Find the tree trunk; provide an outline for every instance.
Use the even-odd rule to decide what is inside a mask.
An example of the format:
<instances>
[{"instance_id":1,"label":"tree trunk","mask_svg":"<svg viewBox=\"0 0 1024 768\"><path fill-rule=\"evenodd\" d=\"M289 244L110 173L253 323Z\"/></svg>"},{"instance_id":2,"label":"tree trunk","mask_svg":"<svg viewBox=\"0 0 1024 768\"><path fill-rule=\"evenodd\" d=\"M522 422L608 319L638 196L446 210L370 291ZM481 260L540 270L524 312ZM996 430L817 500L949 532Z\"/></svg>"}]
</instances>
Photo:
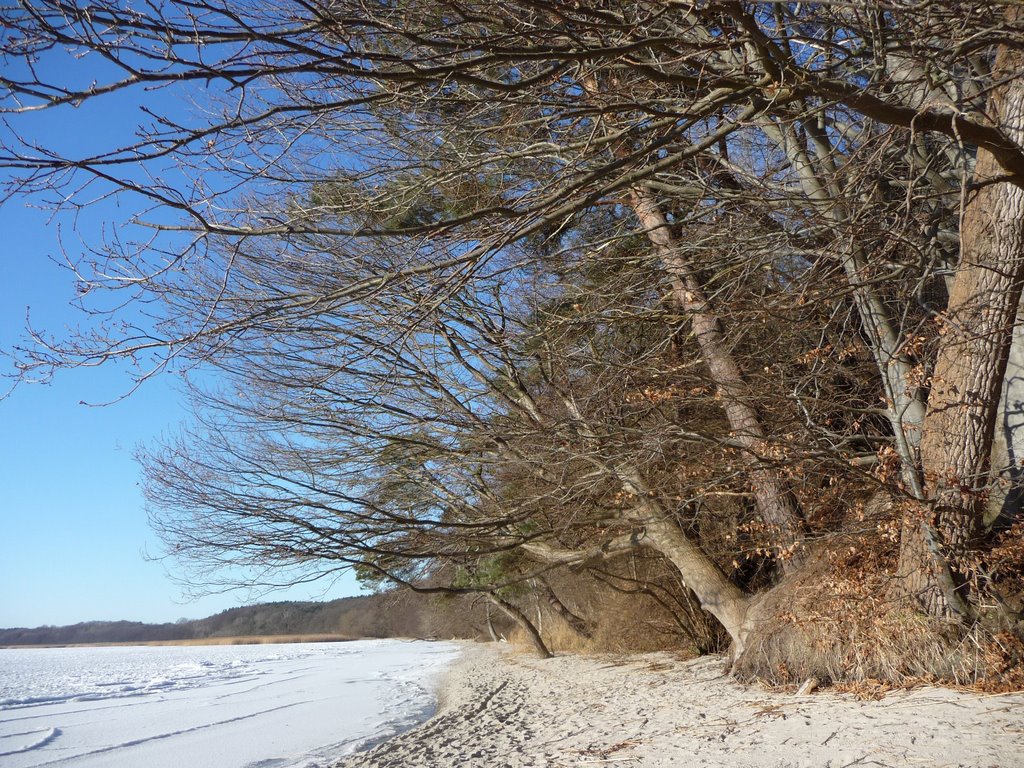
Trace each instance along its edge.
<instances>
[{"instance_id":1,"label":"tree trunk","mask_svg":"<svg viewBox=\"0 0 1024 768\"><path fill-rule=\"evenodd\" d=\"M975 189L966 203L961 230L961 254L946 313L940 318L942 342L936 364L921 444L927 503L917 514L908 514L904 521L899 572L903 588L931 615L972 617L969 601L970 567L967 556L982 530L996 415L1024 277L1024 180L996 181L1006 175L996 158L984 149L979 149L974 181ZM998 51L992 78L998 84L992 92L988 111L993 121L1018 145L1024 144L1024 85L1019 78L1024 68L1024 52L1004 46ZM1024 10L1014 6L1006 14L1019 19Z\"/></svg>"},{"instance_id":2,"label":"tree trunk","mask_svg":"<svg viewBox=\"0 0 1024 768\"><path fill-rule=\"evenodd\" d=\"M676 525L671 516L660 504L637 468L626 464L615 465L602 463L602 470L621 484L622 489L636 498L636 505L622 515L636 526L644 530L644 537L619 537L606 545L577 552L570 552L539 542L526 543L523 550L548 562L576 563L607 556L615 549L625 550L636 545L651 547L666 557L677 568L683 581L694 593L702 606L721 623L734 643L737 657L742 652L747 629L745 622L749 598L743 590L733 584L714 561ZM584 440L596 444L600 439L570 397L562 399L576 426L578 436Z\"/></svg>"},{"instance_id":3,"label":"tree trunk","mask_svg":"<svg viewBox=\"0 0 1024 768\"><path fill-rule=\"evenodd\" d=\"M636 505L626 513L630 520L644 529L643 536L638 538L638 543L651 548L663 555L676 567L685 586L695 594L701 606L718 620L733 641L735 658L742 653L749 628L747 618L750 596L730 580L718 565L695 543L684 533L652 494L638 472L620 467L616 470L624 489L638 498Z\"/></svg>"},{"instance_id":4,"label":"tree trunk","mask_svg":"<svg viewBox=\"0 0 1024 768\"><path fill-rule=\"evenodd\" d=\"M588 639L592 638L592 633L586 621L571 611L557 596L546 580L540 579L539 583L544 598L554 613L559 616L572 631L583 638Z\"/></svg>"},{"instance_id":5,"label":"tree trunk","mask_svg":"<svg viewBox=\"0 0 1024 768\"><path fill-rule=\"evenodd\" d=\"M1021 308L1018 308L1018 315L1009 352L996 421L992 455L990 461L993 480L983 521L986 529L997 524L1001 525L1020 518L1024 498L1024 405L1024 330Z\"/></svg>"},{"instance_id":6,"label":"tree trunk","mask_svg":"<svg viewBox=\"0 0 1024 768\"><path fill-rule=\"evenodd\" d=\"M736 658L741 654L750 628L747 611L751 597L732 582L713 560L679 528L654 497L649 496L647 487L637 473L630 473L620 468L617 475L624 489L638 498L636 506L624 514L641 532L618 538L609 546L577 551L566 550L533 542L523 547L533 556L547 563L579 564L623 553L637 546L646 547L662 555L675 567L684 586L693 593L699 605L718 620L732 640Z\"/></svg>"},{"instance_id":7,"label":"tree trunk","mask_svg":"<svg viewBox=\"0 0 1024 768\"><path fill-rule=\"evenodd\" d=\"M870 280L865 278L865 267L870 261L854 237L849 245L836 253L843 267L870 351L879 371L887 406L887 417L890 422L906 485L916 499L924 498L920 474L920 441L926 409L920 388L913 385L913 363L902 350L902 341L889 311ZM805 145L799 139L793 126L777 124L766 115L760 122L765 133L778 144L793 166L807 199L819 209L824 221L839 230L848 229L850 214L843 203L844 193L836 182L838 172L833 155L835 151L827 134L816 130L808 124L805 129L821 163L827 164L828 175L819 175Z\"/></svg>"},{"instance_id":8,"label":"tree trunk","mask_svg":"<svg viewBox=\"0 0 1024 768\"><path fill-rule=\"evenodd\" d=\"M733 643L734 658L738 658L744 651L747 637L751 628L747 623L750 598L746 593L730 581L720 568L670 520L648 522L645 531L645 543L666 557L679 571L686 586L694 592L702 607L711 614L723 625Z\"/></svg>"},{"instance_id":9,"label":"tree trunk","mask_svg":"<svg viewBox=\"0 0 1024 768\"><path fill-rule=\"evenodd\" d=\"M723 403L734 441L741 446L741 456L748 470L753 497L762 519L776 532L781 563L799 564L805 554L800 546L805 534L805 525L796 501L777 471L765 463L764 458L770 448L759 415L749 403L750 393L737 363L729 350L718 320L696 274L674 242L667 222L658 204L646 190L637 187L631 192L632 206L670 276L673 300L690 319L695 337Z\"/></svg>"},{"instance_id":10,"label":"tree trunk","mask_svg":"<svg viewBox=\"0 0 1024 768\"><path fill-rule=\"evenodd\" d=\"M498 642L499 638L495 630L491 614L491 603L489 600L485 608L486 627L491 641L494 642Z\"/></svg>"},{"instance_id":11,"label":"tree trunk","mask_svg":"<svg viewBox=\"0 0 1024 768\"><path fill-rule=\"evenodd\" d=\"M646 596L662 607L671 617L679 631L688 638L699 654L712 653L720 644L719 633L693 593L682 581L683 597L679 597L663 586L634 576L624 576L606 571L592 570L591 574L610 588L621 593L634 595L638 594ZM625 582L635 586L622 586L619 582Z\"/></svg>"},{"instance_id":12,"label":"tree trunk","mask_svg":"<svg viewBox=\"0 0 1024 768\"><path fill-rule=\"evenodd\" d=\"M511 618L527 635L539 656L544 659L552 657L551 653L544 642L536 628L527 616L517 607L493 593L488 593L488 599Z\"/></svg>"}]
</instances>

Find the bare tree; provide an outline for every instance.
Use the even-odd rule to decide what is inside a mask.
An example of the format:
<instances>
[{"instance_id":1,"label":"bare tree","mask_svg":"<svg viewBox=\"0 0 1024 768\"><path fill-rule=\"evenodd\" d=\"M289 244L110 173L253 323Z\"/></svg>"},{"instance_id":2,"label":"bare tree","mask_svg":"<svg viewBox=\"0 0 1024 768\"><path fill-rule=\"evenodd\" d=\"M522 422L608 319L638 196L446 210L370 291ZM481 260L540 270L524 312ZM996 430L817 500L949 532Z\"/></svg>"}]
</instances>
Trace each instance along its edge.
<instances>
[{"instance_id":1,"label":"bare tree","mask_svg":"<svg viewBox=\"0 0 1024 768\"><path fill-rule=\"evenodd\" d=\"M227 375L224 392L198 392L203 428L147 458L158 526L181 550L207 564L292 565L311 576L336 565L360 567L416 586L439 563L471 579L442 587L496 591L622 540L661 552L742 651L777 587L778 567L761 582L744 576L744 563L783 563L793 579L853 523L851 509L871 493L888 497L901 552L895 591L935 617L975 621L989 589L983 561L994 535L984 514L1000 391L1020 300L1022 255L1021 10L1016 3L561 3L358 3L168 2L139 13L113 2L45 2L8 4L3 111L14 138L0 156L11 175L7 196L56 193L62 204L79 205L84 193L132 195L153 209L152 238L136 248L113 240L73 266L85 306L109 289L158 310L152 325L97 325L94 334L59 340L40 334L18 362L25 378L118 358L139 361L141 379L167 366L212 365ZM66 157L32 137L31 115L154 88L179 90L220 104L199 119L148 111L134 139L90 157ZM50 80L34 63L47 55L102 62L101 79L84 86Z\"/></svg>"}]
</instances>

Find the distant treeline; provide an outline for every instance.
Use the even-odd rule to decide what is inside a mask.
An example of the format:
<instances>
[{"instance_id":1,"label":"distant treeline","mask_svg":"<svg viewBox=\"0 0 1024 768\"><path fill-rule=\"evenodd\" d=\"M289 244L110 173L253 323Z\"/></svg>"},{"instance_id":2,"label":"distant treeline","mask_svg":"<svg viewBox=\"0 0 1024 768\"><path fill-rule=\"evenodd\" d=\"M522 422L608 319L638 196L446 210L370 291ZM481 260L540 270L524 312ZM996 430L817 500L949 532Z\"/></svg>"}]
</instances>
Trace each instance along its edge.
<instances>
[{"instance_id":1,"label":"distant treeline","mask_svg":"<svg viewBox=\"0 0 1024 768\"><path fill-rule=\"evenodd\" d=\"M374 595L344 598L328 602L276 602L229 609L206 618L159 624L124 621L91 621L68 626L0 629L0 645L49 645L197 640L212 638L293 635L336 635L354 638L403 637L475 637L483 631L483 618L476 622L474 610L453 610L445 602L409 594L382 593Z\"/></svg>"}]
</instances>

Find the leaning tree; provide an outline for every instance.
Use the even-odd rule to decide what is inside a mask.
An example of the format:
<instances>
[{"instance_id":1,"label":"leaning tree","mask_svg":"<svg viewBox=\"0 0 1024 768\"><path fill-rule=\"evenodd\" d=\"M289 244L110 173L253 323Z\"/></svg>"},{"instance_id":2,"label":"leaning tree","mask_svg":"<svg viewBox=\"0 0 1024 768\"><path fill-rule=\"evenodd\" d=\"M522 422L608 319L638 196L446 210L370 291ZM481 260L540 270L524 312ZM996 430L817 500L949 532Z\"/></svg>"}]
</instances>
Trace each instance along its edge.
<instances>
[{"instance_id":1,"label":"leaning tree","mask_svg":"<svg viewBox=\"0 0 1024 768\"><path fill-rule=\"evenodd\" d=\"M0 155L12 195L56 193L57 204L78 205L88 195L130 195L149 205L152 237L137 248L115 240L73 264L84 301L111 290L160 310L152 324L100 323L92 334L61 340L39 334L18 361L23 377L119 358L138 361L142 379L167 366L213 365L226 372L226 391L203 394L205 429L154 457L155 501L180 513L164 529L184 552L240 552L254 564L358 564L410 582L421 576L415 564L449 558L456 571L476 570L472 588L497 589L483 560L509 551L508 579L586 562L620 546L648 546L663 554L740 650L778 608L784 589L818 570L855 523L895 542L897 563L873 563L870 588L953 626L971 626L1008 593L997 577L1006 541L988 510L1004 496L1006 443L996 430L1024 275L1022 13L1017 3L561 3L251 2L159 3L140 11L111 2L36 2L5 5L3 107L13 140ZM132 139L91 156L69 157L32 136L32 115L139 92L144 117ZM77 87L40 61L95 61L97 79ZM158 92L192 94L203 110L189 116L151 97ZM236 522L252 523L252 541L233 539ZM998 526L1012 525L1015 510L1005 505ZM740 561L758 563L758 579L742 572Z\"/></svg>"}]
</instances>

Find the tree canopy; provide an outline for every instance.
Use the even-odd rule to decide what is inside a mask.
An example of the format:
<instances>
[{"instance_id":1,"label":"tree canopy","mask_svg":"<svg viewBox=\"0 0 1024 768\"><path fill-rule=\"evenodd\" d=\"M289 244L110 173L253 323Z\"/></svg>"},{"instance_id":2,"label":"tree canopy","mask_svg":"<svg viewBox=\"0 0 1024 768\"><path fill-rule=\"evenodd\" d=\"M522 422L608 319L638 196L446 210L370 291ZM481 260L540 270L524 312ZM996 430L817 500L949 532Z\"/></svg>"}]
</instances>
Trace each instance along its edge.
<instances>
[{"instance_id":1,"label":"tree canopy","mask_svg":"<svg viewBox=\"0 0 1024 768\"><path fill-rule=\"evenodd\" d=\"M954 652L965 632L982 632L1006 653L1001 673L1019 664L1022 556L1016 423L1017 317L1024 277L1024 10L1015 2L419 2L160 2L132 9L121 2L5 2L1 110L18 140L0 151L9 197L38 195L70 207L104 194L131 197L150 236L137 244L114 238L71 264L95 325L73 338L42 334L18 356L20 376L45 378L57 368L132 360L142 380L164 369L217 368L219 385L194 388L196 422L142 456L154 524L169 546L208 580L232 563L267 581L313 578L340 567L423 591L482 592L526 627L525 594L545 594L578 620L553 592L592 580L668 600L691 638L724 630L739 663L761 674L788 664L834 676L964 675L967 663ZM129 138L89 157L71 157L32 135L32 114L120 96L136 98L144 116ZM87 62L100 76L92 82L54 75L44 60ZM188 95L198 108L187 116L155 95ZM902 633L907 647L878 642Z\"/></svg>"}]
</instances>

